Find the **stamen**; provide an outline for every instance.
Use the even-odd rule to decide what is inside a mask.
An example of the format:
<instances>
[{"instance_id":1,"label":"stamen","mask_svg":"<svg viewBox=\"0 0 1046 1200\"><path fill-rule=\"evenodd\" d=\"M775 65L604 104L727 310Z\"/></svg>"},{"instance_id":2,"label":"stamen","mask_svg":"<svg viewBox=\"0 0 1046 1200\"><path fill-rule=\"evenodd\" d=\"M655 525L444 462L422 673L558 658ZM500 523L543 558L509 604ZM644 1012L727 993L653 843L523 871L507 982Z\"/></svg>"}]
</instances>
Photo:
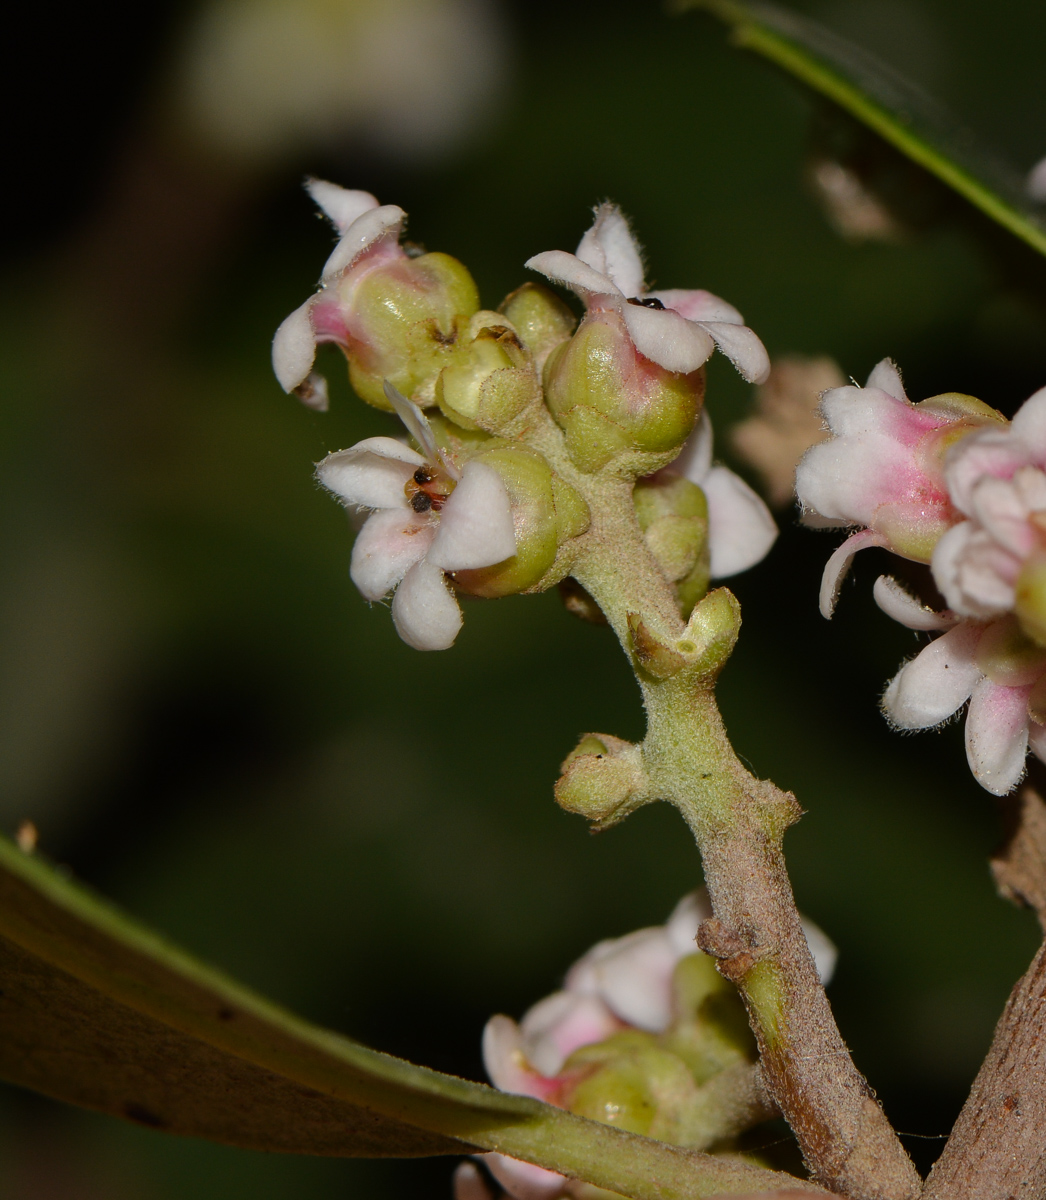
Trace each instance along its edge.
<instances>
[{"instance_id":1,"label":"stamen","mask_svg":"<svg viewBox=\"0 0 1046 1200\"><path fill-rule=\"evenodd\" d=\"M634 297L628 299L628 303L634 305L661 311L665 310L665 305L658 298L652 297Z\"/></svg>"}]
</instances>

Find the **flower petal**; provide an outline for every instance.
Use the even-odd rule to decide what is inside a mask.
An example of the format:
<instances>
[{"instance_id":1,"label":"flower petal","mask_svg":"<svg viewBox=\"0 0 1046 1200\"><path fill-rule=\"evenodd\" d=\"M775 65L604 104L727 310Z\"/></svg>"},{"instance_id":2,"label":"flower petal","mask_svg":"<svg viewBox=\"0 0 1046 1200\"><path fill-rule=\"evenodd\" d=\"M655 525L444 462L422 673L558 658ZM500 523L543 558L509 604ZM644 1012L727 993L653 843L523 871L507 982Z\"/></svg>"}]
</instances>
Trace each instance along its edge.
<instances>
[{"instance_id":1,"label":"flower petal","mask_svg":"<svg viewBox=\"0 0 1046 1200\"><path fill-rule=\"evenodd\" d=\"M899 369L894 361L889 358L884 358L872 369L866 384L866 388L878 389L899 400L906 401L907 397Z\"/></svg>"},{"instance_id":2,"label":"flower petal","mask_svg":"<svg viewBox=\"0 0 1046 1200\"><path fill-rule=\"evenodd\" d=\"M632 341L639 353L671 372L687 374L698 369L713 352L715 344L711 336L698 325L685 319L671 309L658 310L627 302L621 309Z\"/></svg>"},{"instance_id":3,"label":"flower petal","mask_svg":"<svg viewBox=\"0 0 1046 1200\"><path fill-rule=\"evenodd\" d=\"M827 986L833 976L838 956L838 949L828 936L813 921L801 916L801 926L822 985Z\"/></svg>"},{"instance_id":4,"label":"flower petal","mask_svg":"<svg viewBox=\"0 0 1046 1200\"><path fill-rule=\"evenodd\" d=\"M455 480L459 477L458 473L444 456L437 446L429 421L420 407L399 392L389 381L385 379L383 387L384 394L408 432L421 447L426 459L432 463L441 462Z\"/></svg>"},{"instance_id":5,"label":"flower petal","mask_svg":"<svg viewBox=\"0 0 1046 1200\"><path fill-rule=\"evenodd\" d=\"M547 1099L554 1089L554 1083L544 1078L528 1064L523 1051L521 1030L515 1021L504 1015L496 1015L488 1020L482 1035L482 1054L487 1075L498 1090L516 1094L533 1096L540 1099Z\"/></svg>"},{"instance_id":6,"label":"flower petal","mask_svg":"<svg viewBox=\"0 0 1046 1200\"><path fill-rule=\"evenodd\" d=\"M370 508L386 508L407 509L408 503L404 488L416 468L426 460L410 448L392 438L374 437L365 440L348 449L330 454L317 465L317 476L322 484L349 504Z\"/></svg>"},{"instance_id":7,"label":"flower petal","mask_svg":"<svg viewBox=\"0 0 1046 1200\"><path fill-rule=\"evenodd\" d=\"M432 539L434 528L428 520L408 510L384 509L370 516L356 537L351 558L350 577L366 600L375 601L383 597L404 578L409 571L423 559Z\"/></svg>"},{"instance_id":8,"label":"flower petal","mask_svg":"<svg viewBox=\"0 0 1046 1200\"><path fill-rule=\"evenodd\" d=\"M1046 508L1036 482L1046 482L1046 476L1035 467L1026 466L1020 468L1010 481L988 476L982 479L972 488L971 499L974 519L980 522L993 539L1014 555L1025 556L1038 544L1038 531L1028 522L1032 508Z\"/></svg>"},{"instance_id":9,"label":"flower petal","mask_svg":"<svg viewBox=\"0 0 1046 1200\"><path fill-rule=\"evenodd\" d=\"M621 1028L621 1023L598 996L559 991L548 996L528 1010L521 1023L522 1047L527 1060L544 1076L551 1077L558 1074L567 1058L578 1048L603 1040Z\"/></svg>"},{"instance_id":10,"label":"flower petal","mask_svg":"<svg viewBox=\"0 0 1046 1200\"><path fill-rule=\"evenodd\" d=\"M1028 723L1027 703L1030 687L1003 687L984 677L974 688L965 727L966 750L970 767L981 786L996 796L1005 795L1013 789L1024 774L1028 745Z\"/></svg>"},{"instance_id":11,"label":"flower petal","mask_svg":"<svg viewBox=\"0 0 1046 1200\"><path fill-rule=\"evenodd\" d=\"M597 271L573 255L563 251L547 251L526 260L525 267L543 274L552 281L569 287L584 299L594 295L621 296L621 292L608 276Z\"/></svg>"},{"instance_id":12,"label":"flower petal","mask_svg":"<svg viewBox=\"0 0 1046 1200\"><path fill-rule=\"evenodd\" d=\"M309 376L315 359L316 347L316 337L310 318L310 310L315 300L314 295L286 318L277 329L272 345L272 363L275 375L285 392L290 393Z\"/></svg>"},{"instance_id":13,"label":"flower petal","mask_svg":"<svg viewBox=\"0 0 1046 1200\"><path fill-rule=\"evenodd\" d=\"M711 468L713 444L713 430L707 411L703 409L694 430L671 465L673 469L698 486L702 485Z\"/></svg>"},{"instance_id":14,"label":"flower petal","mask_svg":"<svg viewBox=\"0 0 1046 1200\"><path fill-rule=\"evenodd\" d=\"M665 306L679 313L690 321L698 322L728 323L742 325L744 321L740 312L726 301L705 290L699 289L665 289L649 293L650 297L659 299Z\"/></svg>"},{"instance_id":15,"label":"flower petal","mask_svg":"<svg viewBox=\"0 0 1046 1200\"><path fill-rule=\"evenodd\" d=\"M364 191L347 189L327 181L310 177L305 186L310 197L343 235L354 222L367 211L378 207L378 200L371 194Z\"/></svg>"},{"instance_id":16,"label":"flower petal","mask_svg":"<svg viewBox=\"0 0 1046 1200\"><path fill-rule=\"evenodd\" d=\"M404 210L394 205L384 205L364 212L348 227L323 268L322 281L327 283L350 267L355 260L379 240L386 237L397 237L406 218Z\"/></svg>"},{"instance_id":17,"label":"flower petal","mask_svg":"<svg viewBox=\"0 0 1046 1200\"><path fill-rule=\"evenodd\" d=\"M873 530L865 529L850 536L835 550L828 560L823 571L819 594L819 610L826 619L831 619L837 602L842 583L848 573L855 555L862 549L885 545L885 539Z\"/></svg>"},{"instance_id":18,"label":"flower petal","mask_svg":"<svg viewBox=\"0 0 1046 1200\"><path fill-rule=\"evenodd\" d=\"M507 489L500 475L490 466L476 460L466 463L459 482L442 509L438 531L428 556L429 562L447 571L481 568L501 562L515 554L516 548L512 507Z\"/></svg>"},{"instance_id":19,"label":"flower petal","mask_svg":"<svg viewBox=\"0 0 1046 1200\"><path fill-rule=\"evenodd\" d=\"M766 556L777 537L778 530L766 504L744 480L724 466L712 466L701 485L708 503L708 536L711 578L716 579L729 577L752 567Z\"/></svg>"},{"instance_id":20,"label":"flower petal","mask_svg":"<svg viewBox=\"0 0 1046 1200\"><path fill-rule=\"evenodd\" d=\"M903 666L887 687L882 703L885 714L894 727L909 730L929 728L938 725L954 714L968 698L982 676L975 660L975 653L983 628L968 622L963 622L929 644L912 660Z\"/></svg>"},{"instance_id":21,"label":"flower petal","mask_svg":"<svg viewBox=\"0 0 1046 1200\"><path fill-rule=\"evenodd\" d=\"M992 539L988 533L970 521L965 521L944 532L934 549L931 565L934 580L951 609L966 616L985 619L1009 611L1015 603L1014 584L1022 562Z\"/></svg>"},{"instance_id":22,"label":"flower petal","mask_svg":"<svg viewBox=\"0 0 1046 1200\"><path fill-rule=\"evenodd\" d=\"M746 381L759 384L764 383L770 375L770 362L768 354L759 337L749 327L726 322L699 322L700 327L714 339L720 350L734 365Z\"/></svg>"},{"instance_id":23,"label":"flower petal","mask_svg":"<svg viewBox=\"0 0 1046 1200\"><path fill-rule=\"evenodd\" d=\"M882 611L896 621L910 629L921 631L937 631L951 628L956 622L956 617L935 611L924 605L891 576L880 575L873 586L873 598Z\"/></svg>"},{"instance_id":24,"label":"flower petal","mask_svg":"<svg viewBox=\"0 0 1046 1200\"><path fill-rule=\"evenodd\" d=\"M490 1172L512 1200L554 1200L564 1192L566 1181L563 1176L535 1165L492 1152L482 1156Z\"/></svg>"},{"instance_id":25,"label":"flower petal","mask_svg":"<svg viewBox=\"0 0 1046 1200\"><path fill-rule=\"evenodd\" d=\"M1034 460L1030 446L1008 429L986 428L969 434L952 447L947 456L944 475L952 502L964 515L971 516L973 512L973 490L986 475L1008 480L1021 468Z\"/></svg>"},{"instance_id":26,"label":"flower petal","mask_svg":"<svg viewBox=\"0 0 1046 1200\"><path fill-rule=\"evenodd\" d=\"M600 942L571 968L566 979L566 990L580 994L599 996L615 1014L627 1023L649 1032L662 1032L670 1023L673 1003L671 981L677 956L664 927L651 927L636 931L621 938Z\"/></svg>"},{"instance_id":27,"label":"flower petal","mask_svg":"<svg viewBox=\"0 0 1046 1200\"><path fill-rule=\"evenodd\" d=\"M1016 412L1011 424L1011 433L1030 448L1034 457L1039 458L1046 452L1046 387L1032 395Z\"/></svg>"},{"instance_id":28,"label":"flower petal","mask_svg":"<svg viewBox=\"0 0 1046 1200\"><path fill-rule=\"evenodd\" d=\"M427 651L447 649L452 645L461 627L463 619L459 605L450 590L441 570L423 559L411 567L396 591L392 606L393 621L401 639L417 650Z\"/></svg>"},{"instance_id":29,"label":"flower petal","mask_svg":"<svg viewBox=\"0 0 1046 1200\"><path fill-rule=\"evenodd\" d=\"M627 221L617 205L607 202L597 207L595 223L583 236L575 254L582 262L610 278L625 297L636 297L642 292L644 271L639 249Z\"/></svg>"}]
</instances>

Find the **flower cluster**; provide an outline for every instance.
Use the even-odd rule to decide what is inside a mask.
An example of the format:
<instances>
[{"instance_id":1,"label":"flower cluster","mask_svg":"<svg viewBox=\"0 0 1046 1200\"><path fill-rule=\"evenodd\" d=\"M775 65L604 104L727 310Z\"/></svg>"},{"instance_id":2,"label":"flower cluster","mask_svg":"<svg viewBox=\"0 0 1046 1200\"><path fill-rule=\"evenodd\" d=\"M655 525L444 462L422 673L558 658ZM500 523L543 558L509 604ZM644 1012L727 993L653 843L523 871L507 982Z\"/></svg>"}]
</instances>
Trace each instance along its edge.
<instances>
[{"instance_id":1,"label":"flower cluster","mask_svg":"<svg viewBox=\"0 0 1046 1200\"><path fill-rule=\"evenodd\" d=\"M1023 776L1028 749L1046 761L1046 388L1027 400L1011 421L973 397L950 393L912 404L906 396L896 367L886 360L874 369L866 387L834 388L823 395L822 411L834 438L810 449L797 470L797 492L808 522L857 527L828 560L821 586L821 612L830 617L844 576L857 550L874 545L928 566L945 606L940 612L922 604L890 576L880 576L873 589L876 602L890 616L912 629L940 634L898 672L886 690L882 706L894 726L905 730L936 727L969 703L965 742L971 770L983 787L999 796L1008 793Z\"/></svg>"},{"instance_id":2,"label":"flower cluster","mask_svg":"<svg viewBox=\"0 0 1046 1200\"><path fill-rule=\"evenodd\" d=\"M388 437L370 438L319 463L318 478L354 513L366 516L353 550L351 577L365 598L376 602L393 593L392 616L401 638L419 650L446 649L463 622L454 591L485 597L544 590L567 578L592 519L584 482L599 474L633 481L637 530L675 591L684 617L707 591L709 580L733 575L764 558L778 532L764 502L738 476L712 461L712 427L703 409L706 361L718 345L747 380L765 380L770 365L761 342L731 305L702 290L646 291L639 248L620 210L604 203L574 254L552 250L526 264L579 294L586 308L581 321L544 285L525 283L495 311L481 309L475 285L465 266L445 254L421 252L400 242L406 213L367 194L313 179L307 189L340 235L315 294L284 321L273 340L273 366L281 386L321 412L328 404L326 380L313 369L318 345L332 342L347 358L351 385L364 401L401 417L412 444Z\"/></svg>"},{"instance_id":3,"label":"flower cluster","mask_svg":"<svg viewBox=\"0 0 1046 1200\"><path fill-rule=\"evenodd\" d=\"M493 1016L484 1030L483 1053L488 1076L498 1089L535 1097L594 1119L682 1145L709 1146L772 1115L765 1102L734 1106L735 1126L708 1126L706 1098L718 1097L714 1107L722 1114L725 1083L736 1084L756 1055L743 1009L733 986L717 974L713 960L695 948L699 924L712 915L704 892L694 892L681 899L664 926L651 927L598 943L569 969L562 988L534 1005L518 1024L506 1016ZM489 1170L514 1200L551 1200L570 1193L570 1183L559 1174L495 1153L483 1155ZM822 931L808 921L803 925L822 982L829 982L837 951ZM456 1176L456 1200L470 1200L478 1181L468 1164Z\"/></svg>"}]
</instances>

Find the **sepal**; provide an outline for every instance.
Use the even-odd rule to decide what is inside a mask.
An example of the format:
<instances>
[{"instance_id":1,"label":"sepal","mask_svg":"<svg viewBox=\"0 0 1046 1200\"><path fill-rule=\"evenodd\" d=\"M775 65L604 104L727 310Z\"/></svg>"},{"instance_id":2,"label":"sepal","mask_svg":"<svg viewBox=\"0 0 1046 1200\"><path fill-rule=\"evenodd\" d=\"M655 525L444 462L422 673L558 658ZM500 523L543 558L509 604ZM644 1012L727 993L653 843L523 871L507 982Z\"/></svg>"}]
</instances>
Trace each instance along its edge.
<instances>
[{"instance_id":1,"label":"sepal","mask_svg":"<svg viewBox=\"0 0 1046 1200\"><path fill-rule=\"evenodd\" d=\"M684 477L664 473L638 480L633 495L637 518L648 546L666 576L675 586L683 616L689 616L695 604L707 590L710 577L710 549L708 541L708 502L701 488Z\"/></svg>"},{"instance_id":2,"label":"sepal","mask_svg":"<svg viewBox=\"0 0 1046 1200\"><path fill-rule=\"evenodd\" d=\"M640 667L655 678L667 679L686 669L699 679L712 680L718 675L734 647L740 627L740 606L728 588L718 588L708 594L695 606L682 636L677 639L665 638L656 633L639 614L629 613L627 617L634 655Z\"/></svg>"}]
</instances>

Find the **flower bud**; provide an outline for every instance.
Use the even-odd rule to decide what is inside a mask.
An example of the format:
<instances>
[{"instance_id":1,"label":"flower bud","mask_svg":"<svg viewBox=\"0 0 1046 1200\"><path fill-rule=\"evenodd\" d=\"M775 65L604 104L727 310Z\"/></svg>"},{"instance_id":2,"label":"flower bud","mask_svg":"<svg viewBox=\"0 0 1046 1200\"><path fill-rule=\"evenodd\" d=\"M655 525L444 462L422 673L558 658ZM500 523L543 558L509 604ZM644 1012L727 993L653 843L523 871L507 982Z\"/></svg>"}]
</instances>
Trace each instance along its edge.
<instances>
[{"instance_id":1,"label":"flower bud","mask_svg":"<svg viewBox=\"0 0 1046 1200\"><path fill-rule=\"evenodd\" d=\"M714 958L700 951L683 957L677 964L672 979L676 1020L665 1036L665 1045L685 1062L699 1085L738 1062L755 1061L756 1048L743 1004L735 987L718 972Z\"/></svg>"},{"instance_id":2,"label":"flower bud","mask_svg":"<svg viewBox=\"0 0 1046 1200\"><path fill-rule=\"evenodd\" d=\"M550 353L572 335L576 324L576 318L569 308L545 286L529 281L505 298L499 310L511 323L523 343L532 354L538 369L542 369Z\"/></svg>"},{"instance_id":3,"label":"flower bud","mask_svg":"<svg viewBox=\"0 0 1046 1200\"><path fill-rule=\"evenodd\" d=\"M480 429L497 434L506 434L512 431L515 420L530 407L540 402L541 388L533 362L511 325L500 314L480 310L471 320L467 336L453 350L450 363L442 370L435 388L435 398L442 412L451 420L467 429Z\"/></svg>"},{"instance_id":4,"label":"flower bud","mask_svg":"<svg viewBox=\"0 0 1046 1200\"><path fill-rule=\"evenodd\" d=\"M685 478L666 473L638 480L633 495L637 517L648 546L667 577L675 585L683 615L688 617L696 603L707 591L710 575L710 557L708 541L708 504L702 489Z\"/></svg>"},{"instance_id":5,"label":"flower bud","mask_svg":"<svg viewBox=\"0 0 1046 1200\"><path fill-rule=\"evenodd\" d=\"M1023 629L1039 646L1046 647L1046 551L1038 550L1030 555L1023 564L1015 584L1015 611Z\"/></svg>"},{"instance_id":6,"label":"flower bud","mask_svg":"<svg viewBox=\"0 0 1046 1200\"><path fill-rule=\"evenodd\" d=\"M596 472L617 457L636 451L667 456L680 447L693 429L703 402L705 382L703 367L685 375L670 372L637 352L621 314L611 310L590 311L573 337L553 351L545 367L546 401L556 420L565 432L568 451L573 461L585 472Z\"/></svg>"},{"instance_id":7,"label":"flower bud","mask_svg":"<svg viewBox=\"0 0 1046 1200\"><path fill-rule=\"evenodd\" d=\"M350 383L361 398L380 409L390 409L383 390L385 380L422 407L434 403L436 381L479 305L477 287L465 266L447 254L429 253L411 259L405 254L388 257L372 268L365 259L358 268L350 269L314 308L313 324L322 334L325 320L340 322L345 331L344 349L349 362Z\"/></svg>"},{"instance_id":8,"label":"flower bud","mask_svg":"<svg viewBox=\"0 0 1046 1200\"><path fill-rule=\"evenodd\" d=\"M557 557L560 547L586 530L590 519L587 505L575 489L554 474L544 457L534 450L498 438L481 443L471 458L492 468L501 477L510 497L515 527L516 555L493 567L455 572L455 584L464 592L488 598L493 598L521 592L543 590L557 582L568 569L568 563L556 574Z\"/></svg>"},{"instance_id":9,"label":"flower bud","mask_svg":"<svg viewBox=\"0 0 1046 1200\"><path fill-rule=\"evenodd\" d=\"M555 799L563 809L585 816L600 830L611 827L647 801L647 781L640 747L611 735L587 734L562 764L562 773L555 787Z\"/></svg>"}]
</instances>

